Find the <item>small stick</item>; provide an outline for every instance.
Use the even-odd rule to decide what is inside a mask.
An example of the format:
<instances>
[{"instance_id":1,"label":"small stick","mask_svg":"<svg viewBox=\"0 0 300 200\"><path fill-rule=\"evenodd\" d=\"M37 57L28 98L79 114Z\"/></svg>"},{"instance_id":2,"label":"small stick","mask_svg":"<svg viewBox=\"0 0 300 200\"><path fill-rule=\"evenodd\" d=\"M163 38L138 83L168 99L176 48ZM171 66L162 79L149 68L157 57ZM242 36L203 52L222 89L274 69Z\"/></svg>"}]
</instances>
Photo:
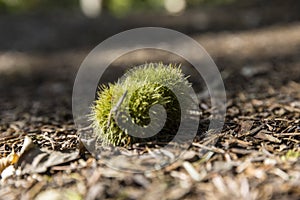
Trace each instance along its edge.
<instances>
[{"instance_id":1,"label":"small stick","mask_svg":"<svg viewBox=\"0 0 300 200\"><path fill-rule=\"evenodd\" d=\"M121 105L125 99L126 96L128 91L126 90L122 96L120 98L115 106L111 109L108 119L107 128L109 128L111 120L112 113L115 113L116 114Z\"/></svg>"}]
</instances>

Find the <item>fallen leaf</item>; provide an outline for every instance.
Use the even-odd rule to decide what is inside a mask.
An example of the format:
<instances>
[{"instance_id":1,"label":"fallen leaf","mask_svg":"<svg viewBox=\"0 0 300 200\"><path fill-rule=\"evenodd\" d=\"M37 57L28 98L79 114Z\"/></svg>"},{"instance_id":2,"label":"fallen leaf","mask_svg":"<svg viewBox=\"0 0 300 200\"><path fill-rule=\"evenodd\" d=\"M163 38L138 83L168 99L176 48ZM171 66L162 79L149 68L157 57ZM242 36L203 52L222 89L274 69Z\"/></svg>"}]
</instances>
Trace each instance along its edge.
<instances>
[{"instance_id":1,"label":"fallen leaf","mask_svg":"<svg viewBox=\"0 0 300 200\"><path fill-rule=\"evenodd\" d=\"M11 153L6 157L0 159L0 172L1 174L3 170L9 166L12 165L18 161L19 157L14 151Z\"/></svg>"},{"instance_id":2,"label":"fallen leaf","mask_svg":"<svg viewBox=\"0 0 300 200\"><path fill-rule=\"evenodd\" d=\"M24 142L24 144L21 150L21 154L19 159L17 163L16 162L16 167L20 167L21 171L21 174L38 173L42 173L46 171L50 167L66 163L72 161L73 161L79 158L79 156L78 152L64 153L56 151L46 152L41 150L36 146L33 143L31 139L27 136L26 135Z\"/></svg>"},{"instance_id":3,"label":"fallen leaf","mask_svg":"<svg viewBox=\"0 0 300 200\"><path fill-rule=\"evenodd\" d=\"M4 181L9 177L15 174L15 169L13 165L10 165L4 169L1 174L1 181Z\"/></svg>"}]
</instances>

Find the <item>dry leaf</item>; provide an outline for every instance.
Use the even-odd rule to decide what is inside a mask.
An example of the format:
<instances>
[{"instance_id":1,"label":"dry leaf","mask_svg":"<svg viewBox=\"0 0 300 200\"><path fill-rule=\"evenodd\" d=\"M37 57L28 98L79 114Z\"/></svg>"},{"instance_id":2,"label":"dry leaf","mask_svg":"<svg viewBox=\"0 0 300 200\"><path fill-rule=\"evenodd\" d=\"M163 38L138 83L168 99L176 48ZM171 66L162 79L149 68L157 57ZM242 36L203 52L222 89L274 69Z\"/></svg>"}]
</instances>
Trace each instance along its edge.
<instances>
[{"instance_id":1,"label":"dry leaf","mask_svg":"<svg viewBox=\"0 0 300 200\"><path fill-rule=\"evenodd\" d=\"M4 182L5 182L6 179L11 176L15 174L15 169L13 165L10 165L4 169L1 174L1 181Z\"/></svg>"},{"instance_id":2,"label":"dry leaf","mask_svg":"<svg viewBox=\"0 0 300 200\"><path fill-rule=\"evenodd\" d=\"M9 166L12 165L18 161L19 157L14 151L7 156L8 157L2 158L0 160L0 172L1 174L3 170Z\"/></svg>"},{"instance_id":3,"label":"dry leaf","mask_svg":"<svg viewBox=\"0 0 300 200\"><path fill-rule=\"evenodd\" d=\"M16 166L21 168L21 174L34 173L42 173L46 171L50 167L66 163L74 160L78 158L78 152L64 153L56 151L48 152L41 151L38 147L34 145L31 139L27 136L26 135L24 142L24 144L21 150L21 154Z\"/></svg>"}]
</instances>

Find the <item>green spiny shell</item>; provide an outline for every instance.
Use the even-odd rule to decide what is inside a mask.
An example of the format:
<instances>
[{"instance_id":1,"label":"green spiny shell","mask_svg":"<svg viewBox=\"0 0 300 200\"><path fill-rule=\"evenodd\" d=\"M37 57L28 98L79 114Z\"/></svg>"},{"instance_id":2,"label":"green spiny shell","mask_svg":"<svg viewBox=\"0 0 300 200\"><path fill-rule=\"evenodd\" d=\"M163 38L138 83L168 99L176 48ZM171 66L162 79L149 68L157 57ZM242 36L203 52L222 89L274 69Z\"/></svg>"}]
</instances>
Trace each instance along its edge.
<instances>
[{"instance_id":1,"label":"green spiny shell","mask_svg":"<svg viewBox=\"0 0 300 200\"><path fill-rule=\"evenodd\" d=\"M155 140L160 141L170 141L176 133L180 124L181 114L181 103L186 104L190 104L189 100L179 103L177 96L187 99L189 90L191 85L181 71L180 67L173 65L164 65L161 63L151 63L136 67L135 67L127 72L117 83L106 86L101 86L97 96L98 96L92 109L91 119L93 124L94 132L99 135L105 144L111 144L117 146L127 146L133 143L145 141L151 141ZM120 114L127 109L134 123L140 126L147 126L150 122L149 110L153 105L158 104L162 105L165 109L167 114L166 122L162 130L154 136L144 139L131 136L128 130L123 130L118 126L113 117L111 110L114 108L118 101L126 92L126 95L122 103L117 109ZM124 120L129 120L124 116L123 116ZM172 91L176 91L176 96Z\"/></svg>"}]
</instances>

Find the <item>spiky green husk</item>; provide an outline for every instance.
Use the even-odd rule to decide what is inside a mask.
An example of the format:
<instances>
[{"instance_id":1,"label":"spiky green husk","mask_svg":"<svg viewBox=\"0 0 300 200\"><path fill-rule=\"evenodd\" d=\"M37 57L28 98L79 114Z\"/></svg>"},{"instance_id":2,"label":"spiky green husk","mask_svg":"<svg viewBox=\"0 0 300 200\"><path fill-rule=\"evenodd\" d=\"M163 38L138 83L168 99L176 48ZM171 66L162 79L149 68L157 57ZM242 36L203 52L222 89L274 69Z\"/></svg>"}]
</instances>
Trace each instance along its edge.
<instances>
[{"instance_id":1,"label":"spiky green husk","mask_svg":"<svg viewBox=\"0 0 300 200\"><path fill-rule=\"evenodd\" d=\"M106 144L111 144L117 146L127 146L130 144L137 142L157 140L168 141L175 135L179 126L181 117L181 107L173 91L180 97L186 101L180 103L189 104L190 102L186 100L189 95L188 92L191 85L181 71L180 67L175 65L164 65L161 63L148 63L134 68L130 70L124 75L124 79L120 79L117 83L106 86L101 86L98 96L92 109L91 121L92 120L95 133L99 134L102 140ZM118 126L113 117L111 110L127 90L127 95L118 110L120 114L122 111L129 110L132 119L134 123L140 126L146 126L150 123L149 110L153 105L158 104L162 105L165 109L167 114L167 120L162 130L154 136L146 139L137 138L129 135L128 130L121 130Z\"/></svg>"}]
</instances>

